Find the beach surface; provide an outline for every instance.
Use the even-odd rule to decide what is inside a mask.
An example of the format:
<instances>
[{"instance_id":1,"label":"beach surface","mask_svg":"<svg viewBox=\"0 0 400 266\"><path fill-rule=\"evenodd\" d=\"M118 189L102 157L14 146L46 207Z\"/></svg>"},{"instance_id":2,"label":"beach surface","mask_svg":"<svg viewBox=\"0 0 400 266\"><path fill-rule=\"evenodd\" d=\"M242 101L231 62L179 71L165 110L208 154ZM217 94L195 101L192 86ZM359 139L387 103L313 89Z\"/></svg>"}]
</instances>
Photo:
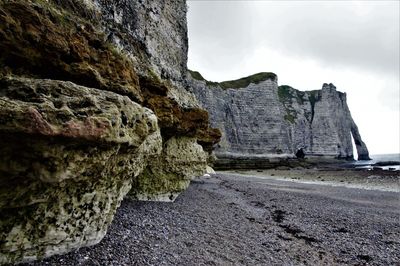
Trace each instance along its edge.
<instances>
[{"instance_id":1,"label":"beach surface","mask_svg":"<svg viewBox=\"0 0 400 266\"><path fill-rule=\"evenodd\" d=\"M373 190L391 191L400 193L400 171L389 171L377 169L373 170L348 168L338 167L334 166L327 168L321 168L307 169L303 168L297 169L283 169L251 170L236 170L221 172L222 173L237 175L239 174L248 177L254 177L302 183L316 184L352 188L357 188Z\"/></svg>"},{"instance_id":2,"label":"beach surface","mask_svg":"<svg viewBox=\"0 0 400 266\"><path fill-rule=\"evenodd\" d=\"M52 257L29 265L399 265L400 259L400 198L398 172L391 175L369 178L369 174L349 173L347 179L345 172L308 170L310 172L290 170L265 170L235 173L219 172L214 175L201 177L193 181L187 191L180 195L174 203L123 201L107 234L101 243L93 247L83 248L65 255Z\"/></svg>"}]
</instances>

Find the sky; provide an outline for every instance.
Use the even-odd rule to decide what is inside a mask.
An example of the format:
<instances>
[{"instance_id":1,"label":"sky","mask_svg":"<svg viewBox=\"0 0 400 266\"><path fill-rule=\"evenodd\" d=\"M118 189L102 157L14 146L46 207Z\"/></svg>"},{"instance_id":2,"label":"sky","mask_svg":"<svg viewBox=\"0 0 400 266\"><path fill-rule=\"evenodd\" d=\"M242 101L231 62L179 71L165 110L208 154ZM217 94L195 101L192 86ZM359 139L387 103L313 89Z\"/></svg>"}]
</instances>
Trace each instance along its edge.
<instances>
[{"instance_id":1,"label":"sky","mask_svg":"<svg viewBox=\"0 0 400 266\"><path fill-rule=\"evenodd\" d=\"M277 74L279 85L289 85L300 90L310 90L321 89L323 83L333 83L339 91L346 92L348 106L364 140L371 154L400 153L400 74L399 70L400 30L400 1L232 1L218 1L188 0L188 22L189 44L188 69L199 71L207 80L220 81L236 79L260 72L273 72Z\"/></svg>"}]
</instances>

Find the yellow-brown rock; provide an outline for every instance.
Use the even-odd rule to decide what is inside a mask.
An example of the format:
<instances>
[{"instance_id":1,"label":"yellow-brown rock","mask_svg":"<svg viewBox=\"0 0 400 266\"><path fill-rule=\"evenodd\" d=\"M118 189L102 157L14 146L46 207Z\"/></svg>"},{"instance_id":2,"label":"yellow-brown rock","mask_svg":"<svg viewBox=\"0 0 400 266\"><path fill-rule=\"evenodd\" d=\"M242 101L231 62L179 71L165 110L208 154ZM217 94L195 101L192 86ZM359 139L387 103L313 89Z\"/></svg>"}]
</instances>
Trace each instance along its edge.
<instances>
[{"instance_id":1,"label":"yellow-brown rock","mask_svg":"<svg viewBox=\"0 0 400 266\"><path fill-rule=\"evenodd\" d=\"M208 153L219 137L217 130L209 129L207 112L199 108L194 97L184 89L187 56L186 9L185 1L157 2L146 0L140 4L136 1L76 0L0 0L0 135L2 142L0 150L0 264L27 261L65 252L84 246L96 244L102 239L121 201L133 185L135 198L159 200L165 195L174 197L187 186L191 178L205 172L207 155L200 144L207 148ZM167 49L174 42L177 46Z\"/></svg>"},{"instance_id":2,"label":"yellow-brown rock","mask_svg":"<svg viewBox=\"0 0 400 266\"><path fill-rule=\"evenodd\" d=\"M6 77L0 79L0 135L3 143L0 147L0 264L34 259L59 253L63 253L79 247L98 243L104 236L118 206L126 193L130 190L133 178L137 177L147 165L148 159L161 153L161 138L156 117L152 111L133 102L127 97L110 92L79 86L69 82L39 79Z\"/></svg>"}]
</instances>

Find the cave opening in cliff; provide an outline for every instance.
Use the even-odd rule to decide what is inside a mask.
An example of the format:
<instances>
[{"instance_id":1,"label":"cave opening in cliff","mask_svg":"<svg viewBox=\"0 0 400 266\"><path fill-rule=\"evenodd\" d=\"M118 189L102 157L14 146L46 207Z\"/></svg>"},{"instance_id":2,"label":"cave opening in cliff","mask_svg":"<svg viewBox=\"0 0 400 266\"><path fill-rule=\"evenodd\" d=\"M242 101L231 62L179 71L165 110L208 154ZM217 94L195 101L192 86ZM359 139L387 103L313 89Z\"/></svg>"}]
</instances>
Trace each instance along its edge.
<instances>
[{"instance_id":1,"label":"cave opening in cliff","mask_svg":"<svg viewBox=\"0 0 400 266\"><path fill-rule=\"evenodd\" d=\"M305 154L303 148L301 148L296 152L295 156L299 159L303 159L305 158Z\"/></svg>"}]
</instances>

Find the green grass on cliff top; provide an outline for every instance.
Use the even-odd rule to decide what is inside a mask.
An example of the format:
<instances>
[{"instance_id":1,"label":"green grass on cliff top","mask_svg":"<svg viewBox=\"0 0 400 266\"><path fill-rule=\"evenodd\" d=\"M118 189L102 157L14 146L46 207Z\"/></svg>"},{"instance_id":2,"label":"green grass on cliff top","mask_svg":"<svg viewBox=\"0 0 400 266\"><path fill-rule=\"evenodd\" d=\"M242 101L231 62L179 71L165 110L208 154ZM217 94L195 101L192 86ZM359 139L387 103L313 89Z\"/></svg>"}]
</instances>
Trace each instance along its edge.
<instances>
[{"instance_id":1,"label":"green grass on cliff top","mask_svg":"<svg viewBox=\"0 0 400 266\"><path fill-rule=\"evenodd\" d=\"M198 72L189 70L189 72L194 79L202 81L205 81L207 85L210 85L219 86L223 89L233 88L234 89L244 88L248 86L252 83L257 84L269 79L272 80L276 79L276 74L275 74L271 72L263 72L259 73L246 77L235 80L226 81L220 82L212 82L207 80Z\"/></svg>"}]
</instances>

